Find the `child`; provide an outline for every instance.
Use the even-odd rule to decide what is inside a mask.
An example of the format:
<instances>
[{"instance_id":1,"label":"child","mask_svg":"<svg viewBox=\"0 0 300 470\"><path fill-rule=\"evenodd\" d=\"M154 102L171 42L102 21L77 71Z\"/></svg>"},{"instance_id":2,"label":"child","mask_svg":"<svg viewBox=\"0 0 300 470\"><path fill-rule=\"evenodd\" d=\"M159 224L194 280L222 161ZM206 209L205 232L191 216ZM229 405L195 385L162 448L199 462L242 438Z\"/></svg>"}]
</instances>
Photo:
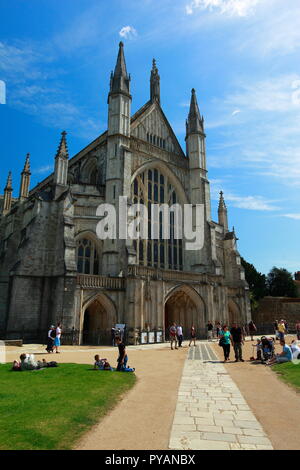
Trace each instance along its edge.
<instances>
[{"instance_id":1,"label":"child","mask_svg":"<svg viewBox=\"0 0 300 470\"><path fill-rule=\"evenodd\" d=\"M21 371L21 363L18 361L14 360L12 368L13 371Z\"/></svg>"},{"instance_id":2,"label":"child","mask_svg":"<svg viewBox=\"0 0 300 470\"><path fill-rule=\"evenodd\" d=\"M99 355L95 355L94 359L95 359L94 367L95 371L96 369L101 370L107 370L111 371L113 370L106 358L100 359L100 357Z\"/></svg>"},{"instance_id":3,"label":"child","mask_svg":"<svg viewBox=\"0 0 300 470\"><path fill-rule=\"evenodd\" d=\"M261 340L257 339L257 343L252 345L252 346L256 348L256 356L257 354L256 360L261 360L262 358L262 347Z\"/></svg>"}]
</instances>

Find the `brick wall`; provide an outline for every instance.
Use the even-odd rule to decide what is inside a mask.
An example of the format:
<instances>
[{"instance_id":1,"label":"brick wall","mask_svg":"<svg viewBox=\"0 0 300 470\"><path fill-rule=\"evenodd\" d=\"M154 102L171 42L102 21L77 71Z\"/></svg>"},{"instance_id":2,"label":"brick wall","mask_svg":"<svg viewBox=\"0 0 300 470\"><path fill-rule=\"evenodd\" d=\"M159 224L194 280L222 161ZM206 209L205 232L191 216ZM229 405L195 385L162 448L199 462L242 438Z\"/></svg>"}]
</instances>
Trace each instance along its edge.
<instances>
[{"instance_id":1,"label":"brick wall","mask_svg":"<svg viewBox=\"0 0 300 470\"><path fill-rule=\"evenodd\" d=\"M273 323L275 319L278 320L285 319L288 323L291 328L293 328L296 322L300 321L300 298L296 298L274 297L265 297L259 302L259 306L257 310L253 313L253 317L254 323L263 325Z\"/></svg>"}]
</instances>

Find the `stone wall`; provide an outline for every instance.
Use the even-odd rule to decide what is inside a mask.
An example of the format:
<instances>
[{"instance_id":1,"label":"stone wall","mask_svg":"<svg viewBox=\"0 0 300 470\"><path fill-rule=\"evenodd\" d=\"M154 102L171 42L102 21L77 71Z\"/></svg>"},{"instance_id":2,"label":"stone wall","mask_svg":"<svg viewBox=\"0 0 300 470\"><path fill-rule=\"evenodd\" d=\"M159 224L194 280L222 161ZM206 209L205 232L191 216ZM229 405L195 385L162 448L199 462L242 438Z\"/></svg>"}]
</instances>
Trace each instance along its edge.
<instances>
[{"instance_id":1,"label":"stone wall","mask_svg":"<svg viewBox=\"0 0 300 470\"><path fill-rule=\"evenodd\" d=\"M264 325L273 323L275 319L278 320L285 319L288 323L292 329L293 329L296 322L300 321L300 298L271 297L265 297L259 302L259 306L257 310L252 314L254 322L258 325Z\"/></svg>"}]
</instances>

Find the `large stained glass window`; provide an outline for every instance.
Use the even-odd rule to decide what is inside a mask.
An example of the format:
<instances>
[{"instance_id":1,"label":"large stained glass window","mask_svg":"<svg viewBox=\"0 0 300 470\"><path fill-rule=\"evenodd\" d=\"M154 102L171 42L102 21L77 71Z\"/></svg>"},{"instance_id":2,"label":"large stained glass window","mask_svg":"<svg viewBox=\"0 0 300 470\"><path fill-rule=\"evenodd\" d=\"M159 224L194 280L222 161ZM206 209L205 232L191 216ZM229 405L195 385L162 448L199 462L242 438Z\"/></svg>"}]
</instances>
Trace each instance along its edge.
<instances>
[{"instance_id":1,"label":"large stained glass window","mask_svg":"<svg viewBox=\"0 0 300 470\"><path fill-rule=\"evenodd\" d=\"M170 239L163 239L163 216L161 212L158 221L152 220L151 210L152 204L167 204L171 206L174 204L180 204L174 188L166 176L156 169L149 169L136 177L132 185L132 200L134 204L142 203L146 205L148 212L148 240L135 240L134 245L137 255L137 261L140 265L165 269L179 270L183 270L183 263L182 240L174 237L176 218L174 213L170 212L169 220L164 220L170 227ZM151 239L151 231L156 223L159 225L156 229L160 236L156 239Z\"/></svg>"},{"instance_id":2,"label":"large stained glass window","mask_svg":"<svg viewBox=\"0 0 300 470\"><path fill-rule=\"evenodd\" d=\"M100 273L99 264L100 260L99 259L99 254L97 249L93 241L86 238L81 239L77 240L77 271L82 274L90 274L97 275Z\"/></svg>"}]
</instances>

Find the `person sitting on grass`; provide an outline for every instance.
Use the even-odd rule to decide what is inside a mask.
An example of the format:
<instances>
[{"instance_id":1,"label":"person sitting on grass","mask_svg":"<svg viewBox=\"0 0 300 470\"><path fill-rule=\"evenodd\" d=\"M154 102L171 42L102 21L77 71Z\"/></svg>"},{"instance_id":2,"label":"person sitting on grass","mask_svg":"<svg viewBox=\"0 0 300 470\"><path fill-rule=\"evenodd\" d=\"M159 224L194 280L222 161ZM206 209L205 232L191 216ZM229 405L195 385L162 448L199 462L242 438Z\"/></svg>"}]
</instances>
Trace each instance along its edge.
<instances>
[{"instance_id":1,"label":"person sitting on grass","mask_svg":"<svg viewBox=\"0 0 300 470\"><path fill-rule=\"evenodd\" d=\"M276 363L281 363L290 362L292 359L292 351L290 347L286 344L284 339L282 339L281 338L280 343L283 349L282 352L283 353L277 354L272 358L267 361L266 364L272 366L270 365L274 365Z\"/></svg>"},{"instance_id":2,"label":"person sitting on grass","mask_svg":"<svg viewBox=\"0 0 300 470\"><path fill-rule=\"evenodd\" d=\"M299 342L298 342L295 340L293 340L290 346L290 347L292 351L293 359L300 359L300 351Z\"/></svg>"},{"instance_id":3,"label":"person sitting on grass","mask_svg":"<svg viewBox=\"0 0 300 470\"><path fill-rule=\"evenodd\" d=\"M95 371L96 369L101 370L107 370L111 371L113 370L106 358L102 358L101 360L99 355L95 355L94 359L95 359L94 367Z\"/></svg>"},{"instance_id":4,"label":"person sitting on grass","mask_svg":"<svg viewBox=\"0 0 300 470\"><path fill-rule=\"evenodd\" d=\"M20 361L16 361L16 359L13 363L12 370L15 371L33 370L37 370L48 367L57 367L57 363L54 361L49 362L49 363L44 359L41 360L43 361L36 361L34 355L32 354L26 354L24 353L20 355Z\"/></svg>"}]
</instances>

